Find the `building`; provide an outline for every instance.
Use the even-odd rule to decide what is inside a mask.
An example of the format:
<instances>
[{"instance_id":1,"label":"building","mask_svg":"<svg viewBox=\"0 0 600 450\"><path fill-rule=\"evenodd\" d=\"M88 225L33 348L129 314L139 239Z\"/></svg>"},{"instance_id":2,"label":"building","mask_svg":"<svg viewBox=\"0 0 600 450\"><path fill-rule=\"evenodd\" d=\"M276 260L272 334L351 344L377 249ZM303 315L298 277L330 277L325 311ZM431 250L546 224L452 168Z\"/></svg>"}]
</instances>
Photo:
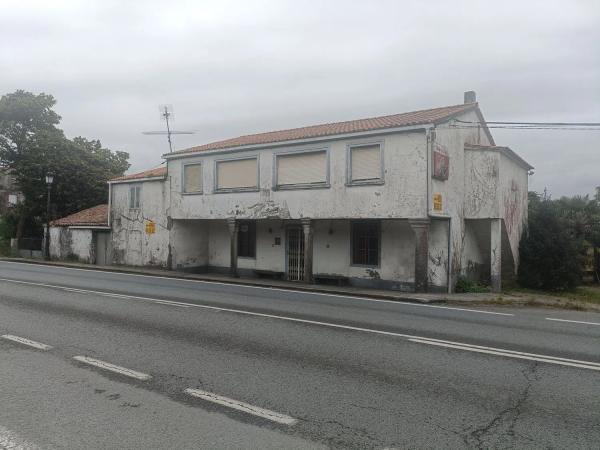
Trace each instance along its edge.
<instances>
[{"instance_id":1,"label":"building","mask_svg":"<svg viewBox=\"0 0 600 450\"><path fill-rule=\"evenodd\" d=\"M500 290L501 276L514 274L518 263L518 245L527 214L528 172L532 167L509 148L496 145L472 92L466 92L464 104L407 113L244 136L165 154L164 166L110 181L108 222L112 232L112 263L119 264L157 266L175 270L224 272L239 276L274 276L293 281L337 283L412 291L451 291L459 274L485 282Z\"/></svg>"},{"instance_id":2,"label":"building","mask_svg":"<svg viewBox=\"0 0 600 450\"><path fill-rule=\"evenodd\" d=\"M11 173L11 172L5 169L0 169L0 215L4 214L11 208L23 201L23 195L18 189L15 178Z\"/></svg>"}]
</instances>

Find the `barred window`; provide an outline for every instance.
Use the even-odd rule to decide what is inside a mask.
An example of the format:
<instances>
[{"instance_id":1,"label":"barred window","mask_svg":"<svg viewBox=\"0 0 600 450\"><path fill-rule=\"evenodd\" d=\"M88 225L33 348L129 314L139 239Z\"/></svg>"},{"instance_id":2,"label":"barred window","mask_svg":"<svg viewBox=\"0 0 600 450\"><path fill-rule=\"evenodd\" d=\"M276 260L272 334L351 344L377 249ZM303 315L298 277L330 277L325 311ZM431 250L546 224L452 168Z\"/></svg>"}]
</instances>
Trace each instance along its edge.
<instances>
[{"instance_id":1,"label":"barred window","mask_svg":"<svg viewBox=\"0 0 600 450\"><path fill-rule=\"evenodd\" d=\"M352 223L352 264L356 265L379 266L380 252L380 222L377 220L370 220L368 221L356 221Z\"/></svg>"},{"instance_id":2,"label":"barred window","mask_svg":"<svg viewBox=\"0 0 600 450\"><path fill-rule=\"evenodd\" d=\"M256 227L254 221L241 221L239 225L238 234L238 256L243 257L255 258L256 252Z\"/></svg>"}]
</instances>

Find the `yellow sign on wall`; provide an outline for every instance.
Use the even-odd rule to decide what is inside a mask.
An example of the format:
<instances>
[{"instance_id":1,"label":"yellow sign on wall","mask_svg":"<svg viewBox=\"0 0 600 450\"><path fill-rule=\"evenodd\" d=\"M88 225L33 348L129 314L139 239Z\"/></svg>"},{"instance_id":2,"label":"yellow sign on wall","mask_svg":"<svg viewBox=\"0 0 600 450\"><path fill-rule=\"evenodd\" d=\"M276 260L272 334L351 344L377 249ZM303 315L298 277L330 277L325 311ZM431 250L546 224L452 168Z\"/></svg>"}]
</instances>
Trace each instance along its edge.
<instances>
[{"instance_id":1,"label":"yellow sign on wall","mask_svg":"<svg viewBox=\"0 0 600 450\"><path fill-rule=\"evenodd\" d=\"M442 212L443 210L442 194L440 193L435 193L433 196L433 210L436 212Z\"/></svg>"},{"instance_id":2,"label":"yellow sign on wall","mask_svg":"<svg viewBox=\"0 0 600 450\"><path fill-rule=\"evenodd\" d=\"M155 222L151 221L146 221L145 224L145 230L146 234L154 234L156 229L156 227Z\"/></svg>"}]
</instances>

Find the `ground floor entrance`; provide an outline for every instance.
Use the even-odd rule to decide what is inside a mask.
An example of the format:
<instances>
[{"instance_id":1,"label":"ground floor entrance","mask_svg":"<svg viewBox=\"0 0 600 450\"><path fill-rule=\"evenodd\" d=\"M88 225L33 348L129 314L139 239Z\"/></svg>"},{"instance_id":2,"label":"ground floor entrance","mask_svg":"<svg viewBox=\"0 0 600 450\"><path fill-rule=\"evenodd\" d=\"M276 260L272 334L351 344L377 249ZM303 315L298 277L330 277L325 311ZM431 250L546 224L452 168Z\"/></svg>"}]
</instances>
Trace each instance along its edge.
<instances>
[{"instance_id":1,"label":"ground floor entrance","mask_svg":"<svg viewBox=\"0 0 600 450\"><path fill-rule=\"evenodd\" d=\"M305 270L304 263L304 256L305 252L304 245L304 236L302 228L298 226L288 226L286 232L286 278L290 281L304 281L304 274Z\"/></svg>"}]
</instances>

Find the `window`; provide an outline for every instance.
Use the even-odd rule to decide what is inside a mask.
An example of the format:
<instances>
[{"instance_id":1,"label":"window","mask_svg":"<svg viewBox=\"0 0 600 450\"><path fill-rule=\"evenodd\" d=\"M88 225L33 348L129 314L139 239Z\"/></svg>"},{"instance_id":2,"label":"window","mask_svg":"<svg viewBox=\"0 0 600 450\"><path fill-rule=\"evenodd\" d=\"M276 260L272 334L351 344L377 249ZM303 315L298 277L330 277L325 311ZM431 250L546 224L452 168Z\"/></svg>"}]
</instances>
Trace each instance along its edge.
<instances>
[{"instance_id":1,"label":"window","mask_svg":"<svg viewBox=\"0 0 600 450\"><path fill-rule=\"evenodd\" d=\"M183 193L202 193L203 188L202 183L203 183L202 170L202 164L185 164L183 170L183 179L184 177L183 186L184 186Z\"/></svg>"},{"instance_id":2,"label":"window","mask_svg":"<svg viewBox=\"0 0 600 450\"><path fill-rule=\"evenodd\" d=\"M276 155L276 186L281 187L304 186L326 186L328 182L328 164L326 151L312 151L297 153Z\"/></svg>"},{"instance_id":3,"label":"window","mask_svg":"<svg viewBox=\"0 0 600 450\"><path fill-rule=\"evenodd\" d=\"M256 157L240 159L216 161L216 191L247 190L254 190L258 189L258 160Z\"/></svg>"},{"instance_id":4,"label":"window","mask_svg":"<svg viewBox=\"0 0 600 450\"><path fill-rule=\"evenodd\" d=\"M239 225L238 234L238 257L244 257L255 258L256 240L256 227L254 221L241 221Z\"/></svg>"},{"instance_id":5,"label":"window","mask_svg":"<svg viewBox=\"0 0 600 450\"><path fill-rule=\"evenodd\" d=\"M138 184L130 187L129 196L129 205L130 209L139 209L140 207L141 187L142 186Z\"/></svg>"},{"instance_id":6,"label":"window","mask_svg":"<svg viewBox=\"0 0 600 450\"><path fill-rule=\"evenodd\" d=\"M348 184L361 184L380 183L383 181L382 158L382 146L379 144L370 144L350 146L348 153L349 160L348 175Z\"/></svg>"},{"instance_id":7,"label":"window","mask_svg":"<svg viewBox=\"0 0 600 450\"><path fill-rule=\"evenodd\" d=\"M353 265L379 266L380 242L380 222L375 220L369 221L358 221L352 223L352 246L351 253Z\"/></svg>"}]
</instances>

